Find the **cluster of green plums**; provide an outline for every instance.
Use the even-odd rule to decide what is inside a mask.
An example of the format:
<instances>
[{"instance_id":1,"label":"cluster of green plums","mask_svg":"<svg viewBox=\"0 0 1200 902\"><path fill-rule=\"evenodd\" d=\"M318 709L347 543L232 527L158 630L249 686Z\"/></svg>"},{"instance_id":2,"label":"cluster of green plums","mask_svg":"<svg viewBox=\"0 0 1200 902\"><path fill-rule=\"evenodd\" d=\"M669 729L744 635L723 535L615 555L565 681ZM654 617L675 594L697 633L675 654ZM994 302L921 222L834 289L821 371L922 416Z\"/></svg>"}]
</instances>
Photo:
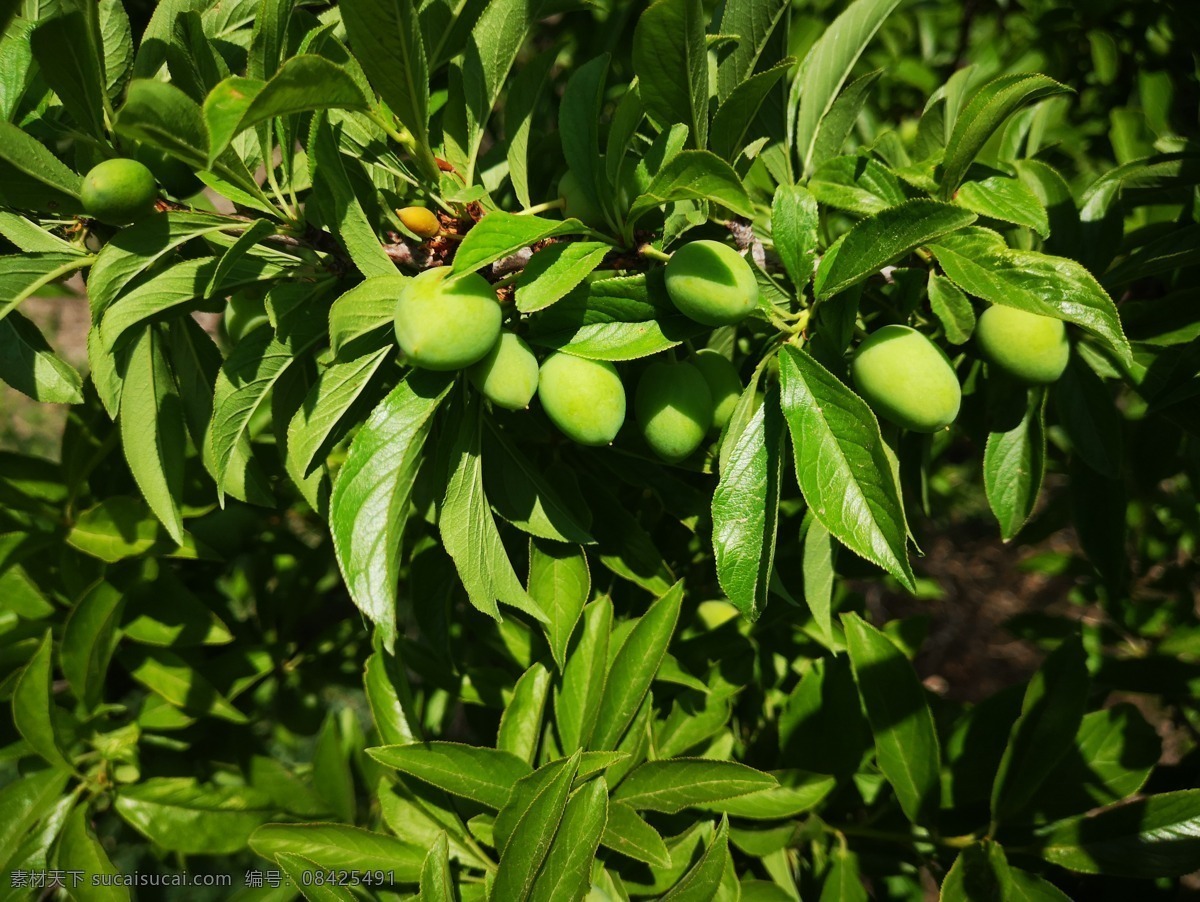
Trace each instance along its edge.
<instances>
[{"instance_id":1,"label":"cluster of green plums","mask_svg":"<svg viewBox=\"0 0 1200 902\"><path fill-rule=\"evenodd\" d=\"M961 402L961 388L953 367L946 354L925 335L904 325L887 325L875 331L861 343L851 363L851 374L858 391L878 415L908 430L932 433L951 424L957 417ZM1059 379L1068 364L1070 348L1063 321L1007 306L990 306L979 318L975 334L976 343L989 364L1026 385L1047 385Z\"/></svg>"},{"instance_id":2,"label":"cluster of green plums","mask_svg":"<svg viewBox=\"0 0 1200 902\"><path fill-rule=\"evenodd\" d=\"M418 367L441 371L467 370L471 383L496 406L514 410L526 408L536 394L547 416L564 435L581 444L596 446L612 443L625 422L628 400L622 378L613 363L555 352L539 363L531 348L517 334L502 329L503 312L492 286L478 273L452 275L448 268L432 268L407 282L398 300L395 316L396 337L409 363ZM652 361L642 371L634 396L634 414L645 442L661 459L677 463L693 454L709 434L727 424L743 386L734 364L714 350L701 350L686 361ZM758 288L751 267L734 249L713 241L695 241L677 251L666 266L665 281L668 296L679 310L701 324L713 326L739 322L758 305Z\"/></svg>"}]
</instances>

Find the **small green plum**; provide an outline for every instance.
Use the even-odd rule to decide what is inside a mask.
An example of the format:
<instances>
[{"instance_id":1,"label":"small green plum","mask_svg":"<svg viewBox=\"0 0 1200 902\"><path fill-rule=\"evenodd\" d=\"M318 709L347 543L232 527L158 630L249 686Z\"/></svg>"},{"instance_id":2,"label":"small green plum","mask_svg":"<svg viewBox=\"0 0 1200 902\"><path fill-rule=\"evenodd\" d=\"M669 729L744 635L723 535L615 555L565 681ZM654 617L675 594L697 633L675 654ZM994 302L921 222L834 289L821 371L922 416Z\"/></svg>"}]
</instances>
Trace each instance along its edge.
<instances>
[{"instance_id":1,"label":"small green plum","mask_svg":"<svg viewBox=\"0 0 1200 902\"><path fill-rule=\"evenodd\" d=\"M503 332L495 345L482 360L472 366L469 376L476 388L495 405L510 410L518 410L527 408L538 387L539 369L537 359L525 341L511 332Z\"/></svg>"},{"instance_id":2,"label":"small green plum","mask_svg":"<svg viewBox=\"0 0 1200 902\"><path fill-rule=\"evenodd\" d=\"M624 422L626 411L626 393L616 368L608 361L596 361L559 352L551 355L542 363L539 374L538 397L548 417L567 437L580 444L592 446L608 445L615 438Z\"/></svg>"},{"instance_id":3,"label":"small green plum","mask_svg":"<svg viewBox=\"0 0 1200 902\"><path fill-rule=\"evenodd\" d=\"M978 320L975 337L983 353L990 362L1020 381L1031 384L1049 384L1058 380L1067 366L1070 354L1070 347L1064 324L1061 320L1002 305L994 305L985 310Z\"/></svg>"},{"instance_id":4,"label":"small green plum","mask_svg":"<svg viewBox=\"0 0 1200 902\"><path fill-rule=\"evenodd\" d=\"M400 294L394 316L395 331L400 345L410 364L422 368L440 371L459 370L479 361L494 347L500 335L502 312L492 286L481 276L474 272L452 277L448 266L426 270L406 283Z\"/></svg>"},{"instance_id":5,"label":"small green plum","mask_svg":"<svg viewBox=\"0 0 1200 902\"><path fill-rule=\"evenodd\" d=\"M757 282L749 263L731 247L712 240L697 240L686 244L673 254L666 266L665 279L667 292L674 305L693 321L709 326L735 324L745 318L757 306L759 294Z\"/></svg>"},{"instance_id":6,"label":"small green plum","mask_svg":"<svg viewBox=\"0 0 1200 902\"><path fill-rule=\"evenodd\" d=\"M133 159L118 158L104 161L96 165L83 178L80 195L83 206L89 215L109 225L124 226L154 211L157 194L157 187L153 174L144 164Z\"/></svg>"},{"instance_id":7,"label":"small green plum","mask_svg":"<svg viewBox=\"0 0 1200 902\"><path fill-rule=\"evenodd\" d=\"M860 346L851 364L851 375L860 394L877 414L907 429L918 432L934 432L952 423L957 416L961 401L961 388L951 363L943 351L923 334L907 326L888 325L872 333Z\"/></svg>"},{"instance_id":8,"label":"small green plum","mask_svg":"<svg viewBox=\"0 0 1200 902\"><path fill-rule=\"evenodd\" d=\"M713 428L717 430L723 429L731 417L743 390L743 386L736 367L725 357L714 349L702 349L694 355L691 362L701 373L708 385L712 397L713 407Z\"/></svg>"},{"instance_id":9,"label":"small green plum","mask_svg":"<svg viewBox=\"0 0 1200 902\"><path fill-rule=\"evenodd\" d=\"M712 425L713 401L707 382L699 369L691 364L659 361L648 365L639 382L635 397L635 414L644 439L657 456L670 463L679 462L690 456L701 444Z\"/></svg>"}]
</instances>

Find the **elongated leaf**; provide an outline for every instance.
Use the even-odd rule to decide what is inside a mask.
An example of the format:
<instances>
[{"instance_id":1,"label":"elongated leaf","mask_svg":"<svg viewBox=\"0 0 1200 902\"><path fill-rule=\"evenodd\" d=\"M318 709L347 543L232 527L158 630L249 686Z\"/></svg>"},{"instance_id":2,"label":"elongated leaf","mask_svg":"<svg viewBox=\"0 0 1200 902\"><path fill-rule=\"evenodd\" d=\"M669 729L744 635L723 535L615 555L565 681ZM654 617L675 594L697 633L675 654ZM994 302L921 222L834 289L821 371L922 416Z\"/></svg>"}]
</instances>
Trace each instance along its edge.
<instances>
[{"instance_id":1,"label":"elongated leaf","mask_svg":"<svg viewBox=\"0 0 1200 902\"><path fill-rule=\"evenodd\" d=\"M808 354L788 345L780 356L781 405L792 436L798 481L810 509L827 530L850 550L884 568L908 588L913 586L913 577L906 550L906 523L898 485L875 418L866 404Z\"/></svg>"},{"instance_id":2,"label":"elongated leaf","mask_svg":"<svg viewBox=\"0 0 1200 902\"><path fill-rule=\"evenodd\" d=\"M72 809L65 822L58 840L58 867L68 870L83 871L89 882L73 889L82 902L119 902L130 899L129 890L113 881L113 885L90 885L92 880L101 875L111 878L119 877L119 872L98 840L89 829L87 805L78 805Z\"/></svg>"},{"instance_id":3,"label":"elongated leaf","mask_svg":"<svg viewBox=\"0 0 1200 902\"><path fill-rule=\"evenodd\" d=\"M698 148L707 147L708 127L709 74L703 8L699 0L657 0L639 18L633 39L633 65L639 80L641 98L647 112L662 124L681 123L688 126L692 145Z\"/></svg>"},{"instance_id":4,"label":"elongated leaf","mask_svg":"<svg viewBox=\"0 0 1200 902\"><path fill-rule=\"evenodd\" d=\"M329 320L330 346L334 353L341 355L344 349L356 341L391 329L397 300L408 278L397 273L368 278L336 299L330 309Z\"/></svg>"},{"instance_id":5,"label":"elongated leaf","mask_svg":"<svg viewBox=\"0 0 1200 902\"><path fill-rule=\"evenodd\" d=\"M1035 390L1030 392L1027 408L1021 420L1010 431L989 433L985 450L983 466L985 490L989 505L1000 523L1002 536L1007 542L1017 534L1031 516L1040 491L1045 467L1046 442L1044 418L1045 393Z\"/></svg>"},{"instance_id":6,"label":"elongated leaf","mask_svg":"<svg viewBox=\"0 0 1200 902\"><path fill-rule=\"evenodd\" d=\"M59 652L62 670L75 695L87 709L92 710L100 700L104 680L115 645L114 638L126 597L110 583L102 581L95 584L76 604L67 620Z\"/></svg>"},{"instance_id":7,"label":"elongated leaf","mask_svg":"<svg viewBox=\"0 0 1200 902\"><path fill-rule=\"evenodd\" d=\"M121 648L119 659L132 678L175 707L197 714L205 714L237 724L245 724L247 719L209 680L177 654L163 649L142 646Z\"/></svg>"},{"instance_id":8,"label":"elongated leaf","mask_svg":"<svg viewBox=\"0 0 1200 902\"><path fill-rule=\"evenodd\" d=\"M266 796L244 787L218 787L200 784L188 778L152 778L123 788L116 796L114 807L124 820L137 831L163 848L187 854L230 854L244 850L249 836L274 813L274 807Z\"/></svg>"},{"instance_id":9,"label":"elongated leaf","mask_svg":"<svg viewBox=\"0 0 1200 902\"><path fill-rule=\"evenodd\" d=\"M510 753L532 765L535 759L539 740L542 733L542 717L550 687L550 673L542 663L535 663L520 677L514 687L512 696L502 715L497 735L496 748Z\"/></svg>"},{"instance_id":10,"label":"elongated leaf","mask_svg":"<svg viewBox=\"0 0 1200 902\"><path fill-rule=\"evenodd\" d=\"M776 191L772 205L772 235L775 245L797 294L801 293L812 279L818 243L819 214L816 199L802 186L780 186Z\"/></svg>"},{"instance_id":11,"label":"elongated leaf","mask_svg":"<svg viewBox=\"0 0 1200 902\"><path fill-rule=\"evenodd\" d=\"M685 150L675 155L655 176L648 188L633 203L626 221L631 225L652 209L677 201L687 200L715 202L744 217L753 218L754 210L742 182L730 165L711 152L700 150Z\"/></svg>"},{"instance_id":12,"label":"elongated leaf","mask_svg":"<svg viewBox=\"0 0 1200 902\"><path fill-rule=\"evenodd\" d=\"M686 808L745 795L774 786L777 782L770 775L736 762L691 758L646 762L630 773L617 788L612 797L635 809L676 813Z\"/></svg>"},{"instance_id":13,"label":"elongated leaf","mask_svg":"<svg viewBox=\"0 0 1200 902\"><path fill-rule=\"evenodd\" d=\"M1036 852L1046 860L1074 871L1147 879L1182 875L1194 871L1200 862L1200 790L1185 790L1150 796L1091 815L1085 815L1055 824L1046 832Z\"/></svg>"},{"instance_id":14,"label":"elongated leaf","mask_svg":"<svg viewBox=\"0 0 1200 902\"><path fill-rule=\"evenodd\" d=\"M561 747L569 753L588 745L596 722L596 715L604 692L613 609L610 599L602 597L587 606L583 611L581 636L564 667L561 685L555 696L555 722Z\"/></svg>"},{"instance_id":15,"label":"elongated leaf","mask_svg":"<svg viewBox=\"0 0 1200 902\"><path fill-rule=\"evenodd\" d=\"M529 594L549 618L544 627L554 660L561 672L566 664L568 647L591 591L591 579L586 555L580 546L532 539L530 543Z\"/></svg>"},{"instance_id":16,"label":"elongated leaf","mask_svg":"<svg viewBox=\"0 0 1200 902\"><path fill-rule=\"evenodd\" d=\"M723 818L712 840L696 864L665 894L661 898L663 902L702 902L716 898L725 870L732 864L729 858L728 841L729 827L727 818Z\"/></svg>"},{"instance_id":17,"label":"elongated leaf","mask_svg":"<svg viewBox=\"0 0 1200 902\"><path fill-rule=\"evenodd\" d=\"M534 243L553 237L584 232L585 228L578 220L555 221L527 215L510 214L502 211L497 211L489 214L471 229L460 245L452 265L452 272L456 275L477 270Z\"/></svg>"},{"instance_id":18,"label":"elongated leaf","mask_svg":"<svg viewBox=\"0 0 1200 902\"><path fill-rule=\"evenodd\" d=\"M710 145L714 153L732 163L745 147L747 134L769 94L792 67L795 60L788 58L771 68L756 74L737 86L717 111L712 122Z\"/></svg>"},{"instance_id":19,"label":"elongated leaf","mask_svg":"<svg viewBox=\"0 0 1200 902\"><path fill-rule=\"evenodd\" d=\"M5 317L41 288L88 265L93 258L67 253L35 253L0 257L0 319Z\"/></svg>"},{"instance_id":20,"label":"elongated leaf","mask_svg":"<svg viewBox=\"0 0 1200 902\"><path fill-rule=\"evenodd\" d=\"M546 308L564 297L587 277L604 259L611 249L610 245L600 242L572 242L553 244L535 253L523 270L517 281L515 297L517 308L523 313L531 313Z\"/></svg>"},{"instance_id":21,"label":"elongated leaf","mask_svg":"<svg viewBox=\"0 0 1200 902\"><path fill-rule=\"evenodd\" d=\"M1123 423L1121 414L1114 402L1109 390L1101 378L1077 357L1074 357L1054 387L1055 405L1061 424L1069 437L1073 450L1093 469L1106 477L1120 478L1123 453Z\"/></svg>"},{"instance_id":22,"label":"elongated leaf","mask_svg":"<svg viewBox=\"0 0 1200 902\"><path fill-rule=\"evenodd\" d=\"M878 69L857 79L840 92L819 126L812 154L811 165L815 170L828 160L840 154L868 98L870 90L883 73L883 69Z\"/></svg>"},{"instance_id":23,"label":"elongated leaf","mask_svg":"<svg viewBox=\"0 0 1200 902\"><path fill-rule=\"evenodd\" d=\"M728 445L728 455L722 463L720 478L712 499L713 544L718 577L723 590L742 614L752 620L760 616L767 603L775 550L780 492L785 454L782 419L774 395L764 402L737 435L727 432L723 440L723 452ZM753 396L757 389L752 384L747 390Z\"/></svg>"},{"instance_id":24,"label":"elongated leaf","mask_svg":"<svg viewBox=\"0 0 1200 902\"><path fill-rule=\"evenodd\" d=\"M1078 638L1071 638L1061 644L1046 660L1030 682L1025 694L1020 717L1014 725L994 782L991 801L993 820L1004 821L1021 812L1033 799L1049 773L1071 748L1086 705L1089 681L1084 650Z\"/></svg>"},{"instance_id":25,"label":"elongated leaf","mask_svg":"<svg viewBox=\"0 0 1200 902\"><path fill-rule=\"evenodd\" d=\"M60 745L54 729L55 711L52 694L52 636L48 630L17 680L12 697L13 722L20 734L34 751L53 766L71 770L71 765Z\"/></svg>"},{"instance_id":26,"label":"elongated leaf","mask_svg":"<svg viewBox=\"0 0 1200 902\"><path fill-rule=\"evenodd\" d=\"M549 541L580 544L595 542L586 526L591 514L582 504L568 500L564 493L555 487L535 463L501 431L488 423L483 445L483 458L487 463L484 473L484 486L489 500L500 516L531 536Z\"/></svg>"},{"instance_id":27,"label":"elongated leaf","mask_svg":"<svg viewBox=\"0 0 1200 902\"><path fill-rule=\"evenodd\" d=\"M450 868L447 836L443 831L430 849L423 863L420 880L420 897L423 902L454 902L456 895L452 872Z\"/></svg>"},{"instance_id":28,"label":"elongated leaf","mask_svg":"<svg viewBox=\"0 0 1200 902\"><path fill-rule=\"evenodd\" d=\"M578 767L580 753L576 752L529 805L516 823L509 839L502 851L493 887L495 897L523 902L530 898L537 874L548 854L555 834L564 815L572 782Z\"/></svg>"},{"instance_id":29,"label":"elongated leaf","mask_svg":"<svg viewBox=\"0 0 1200 902\"><path fill-rule=\"evenodd\" d=\"M954 196L954 202L983 216L1028 227L1044 237L1050 235L1050 226L1047 212L1033 190L1017 179L1005 177L991 177L978 181L969 181L962 184Z\"/></svg>"},{"instance_id":30,"label":"elongated leaf","mask_svg":"<svg viewBox=\"0 0 1200 902\"><path fill-rule=\"evenodd\" d=\"M943 197L950 197L961 181L968 168L993 133L1016 111L1025 105L1056 94L1064 93L1069 89L1044 75L1019 73L1002 76L983 86L959 113L945 151L941 184Z\"/></svg>"},{"instance_id":31,"label":"elongated leaf","mask_svg":"<svg viewBox=\"0 0 1200 902\"><path fill-rule=\"evenodd\" d=\"M803 573L804 597L827 647L834 647L835 639L833 627L832 612L834 585L834 545L830 533L819 520L813 518L804 539Z\"/></svg>"},{"instance_id":32,"label":"elongated leaf","mask_svg":"<svg viewBox=\"0 0 1200 902\"><path fill-rule=\"evenodd\" d=\"M884 21L899 4L899 0L856 0L832 23L806 57L798 82L800 103L793 131L794 145L798 150L801 167L806 172L811 171L812 160L820 125L832 106L859 57Z\"/></svg>"},{"instance_id":33,"label":"elongated leaf","mask_svg":"<svg viewBox=\"0 0 1200 902\"><path fill-rule=\"evenodd\" d=\"M968 341L973 333L976 323L974 310L968 298L955 284L945 277L930 272L927 288L931 309L942 325L948 341L960 345Z\"/></svg>"},{"instance_id":34,"label":"elongated leaf","mask_svg":"<svg viewBox=\"0 0 1200 902\"><path fill-rule=\"evenodd\" d=\"M395 641L395 604L400 542L407 517L412 488L433 415L450 389L449 379L437 374L415 370L383 400L357 434L335 482L330 503L330 526L338 563L353 601L383 634L387 648Z\"/></svg>"},{"instance_id":35,"label":"elongated leaf","mask_svg":"<svg viewBox=\"0 0 1200 902\"><path fill-rule=\"evenodd\" d=\"M104 136L104 94L105 80L98 48L93 39L93 33L83 12L71 10L41 22L31 35L32 50L43 77L61 100L65 108L78 125L98 138Z\"/></svg>"},{"instance_id":36,"label":"elongated leaf","mask_svg":"<svg viewBox=\"0 0 1200 902\"><path fill-rule=\"evenodd\" d=\"M670 854L660 834L630 807L620 802L610 801L608 809L608 820L603 832L601 842L604 846L636 860L658 867L669 867L671 863Z\"/></svg>"},{"instance_id":37,"label":"elongated leaf","mask_svg":"<svg viewBox=\"0 0 1200 902\"><path fill-rule=\"evenodd\" d=\"M525 761L508 752L448 742L427 742L396 746L387 746L368 749L368 754L381 764L401 771L456 795L468 798L494 809L500 809L507 803L511 789L516 782L533 771Z\"/></svg>"},{"instance_id":38,"label":"elongated leaf","mask_svg":"<svg viewBox=\"0 0 1200 902\"><path fill-rule=\"evenodd\" d=\"M612 662L596 717L596 727L589 744L589 749L600 750L614 749L640 708L666 651L678 619L683 593L682 583L676 583L667 593L653 603L632 629Z\"/></svg>"},{"instance_id":39,"label":"elongated leaf","mask_svg":"<svg viewBox=\"0 0 1200 902\"><path fill-rule=\"evenodd\" d=\"M851 665L875 740L877 763L894 790L905 815L915 823L928 823L939 808L939 748L936 730L922 684L905 656L885 634L871 626L854 613L842 617Z\"/></svg>"},{"instance_id":40,"label":"elongated leaf","mask_svg":"<svg viewBox=\"0 0 1200 902\"><path fill-rule=\"evenodd\" d=\"M966 847L959 854L943 882L939 899L945 902L1001 902L1010 898L1012 877L1003 849L999 844L989 841L983 841Z\"/></svg>"},{"instance_id":41,"label":"elongated leaf","mask_svg":"<svg viewBox=\"0 0 1200 902\"><path fill-rule=\"evenodd\" d=\"M82 379L76 370L56 355L37 326L15 310L0 320L0 379L33 399L44 403L77 404L83 402Z\"/></svg>"},{"instance_id":42,"label":"elongated leaf","mask_svg":"<svg viewBox=\"0 0 1200 902\"><path fill-rule=\"evenodd\" d=\"M64 164L39 142L11 123L3 121L0 126L0 196L8 206L65 215L83 212L79 196L81 178Z\"/></svg>"},{"instance_id":43,"label":"elongated leaf","mask_svg":"<svg viewBox=\"0 0 1200 902\"><path fill-rule=\"evenodd\" d=\"M512 81L505 104L504 117L505 132L508 140L507 159L510 179L516 196L522 207L528 209L532 204L528 182L528 152L529 138L534 113L547 81L547 77L558 54L557 48L543 52L522 67Z\"/></svg>"},{"instance_id":44,"label":"elongated leaf","mask_svg":"<svg viewBox=\"0 0 1200 902\"><path fill-rule=\"evenodd\" d=\"M42 818L62 792L70 776L69 771L59 768L46 768L25 774L7 784L0 792L0 868L10 873L10 865L19 852L20 841L34 824Z\"/></svg>"},{"instance_id":45,"label":"elongated leaf","mask_svg":"<svg viewBox=\"0 0 1200 902\"><path fill-rule=\"evenodd\" d=\"M425 851L394 837L340 824L267 824L254 831L249 840L250 848L272 861L280 853L301 855L317 864L321 869L337 871L343 869L358 871L394 870L397 882L416 882L419 878Z\"/></svg>"},{"instance_id":46,"label":"elongated leaf","mask_svg":"<svg viewBox=\"0 0 1200 902\"><path fill-rule=\"evenodd\" d=\"M882 211L859 223L837 244L824 255L814 280L814 291L819 298L825 298L856 284L919 247L939 237L970 225L976 218L974 213L932 200L914 200Z\"/></svg>"},{"instance_id":47,"label":"elongated leaf","mask_svg":"<svg viewBox=\"0 0 1200 902\"><path fill-rule=\"evenodd\" d=\"M785 0L730 0L724 4L720 25L720 34L737 36L738 40L734 48L717 63L716 95L722 104L754 73L770 37L790 6ZM713 133L714 139L720 131L714 122Z\"/></svg>"},{"instance_id":48,"label":"elongated leaf","mask_svg":"<svg viewBox=\"0 0 1200 902\"><path fill-rule=\"evenodd\" d=\"M556 902L561 899L578 898L585 894L590 883L592 865L608 819L608 794L606 781L602 777L585 784L573 793L568 801L551 846L529 896L535 902Z\"/></svg>"},{"instance_id":49,"label":"elongated leaf","mask_svg":"<svg viewBox=\"0 0 1200 902\"><path fill-rule=\"evenodd\" d=\"M825 876L819 902L868 902L869 898L860 878L857 856L847 850L835 849L831 857L831 865Z\"/></svg>"}]
</instances>

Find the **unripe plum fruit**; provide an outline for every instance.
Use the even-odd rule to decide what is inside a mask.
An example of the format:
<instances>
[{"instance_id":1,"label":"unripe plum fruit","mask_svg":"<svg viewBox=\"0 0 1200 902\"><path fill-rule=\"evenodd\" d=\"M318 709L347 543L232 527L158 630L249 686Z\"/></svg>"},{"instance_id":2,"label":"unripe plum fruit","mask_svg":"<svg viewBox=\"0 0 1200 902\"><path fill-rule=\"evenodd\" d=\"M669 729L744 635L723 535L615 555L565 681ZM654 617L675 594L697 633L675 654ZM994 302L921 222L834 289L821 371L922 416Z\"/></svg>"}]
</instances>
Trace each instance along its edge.
<instances>
[{"instance_id":1,"label":"unripe plum fruit","mask_svg":"<svg viewBox=\"0 0 1200 902\"><path fill-rule=\"evenodd\" d=\"M441 223L433 212L423 206L408 206L397 211L400 220L403 225L417 236L427 239L438 235L441 230Z\"/></svg>"},{"instance_id":2,"label":"unripe plum fruit","mask_svg":"<svg viewBox=\"0 0 1200 902\"><path fill-rule=\"evenodd\" d=\"M609 444L616 436L624 422L626 411L626 394L617 370L611 363L582 358L559 352L551 355L542 363L539 374L538 397L547 415L557 428L574 441L583 445L598 446Z\"/></svg>"},{"instance_id":3,"label":"unripe plum fruit","mask_svg":"<svg viewBox=\"0 0 1200 902\"><path fill-rule=\"evenodd\" d=\"M438 267L423 272L406 283L398 299L394 319L395 334L410 364L422 368L441 371L458 370L475 363L488 354L499 338L502 312L491 285L478 273L469 273L452 278L448 267Z\"/></svg>"},{"instance_id":4,"label":"unripe plum fruit","mask_svg":"<svg viewBox=\"0 0 1200 902\"><path fill-rule=\"evenodd\" d=\"M694 355L691 362L700 372L708 385L712 399L713 408L712 417L712 427L717 430L723 429L731 417L743 390L743 386L736 367L729 360L714 349L702 349Z\"/></svg>"},{"instance_id":5,"label":"unripe plum fruit","mask_svg":"<svg viewBox=\"0 0 1200 902\"><path fill-rule=\"evenodd\" d=\"M1068 364L1070 349L1064 323L1060 320L1001 305L994 305L985 310L978 320L975 336L983 353L991 363L1023 382L1033 384L1051 384L1060 377Z\"/></svg>"},{"instance_id":6,"label":"unripe plum fruit","mask_svg":"<svg viewBox=\"0 0 1200 902\"><path fill-rule=\"evenodd\" d=\"M644 439L657 456L670 463L678 462L688 457L699 447L712 424L713 403L708 384L698 368L689 363L655 362L648 366L640 379L635 398L635 414Z\"/></svg>"},{"instance_id":7,"label":"unripe plum fruit","mask_svg":"<svg viewBox=\"0 0 1200 902\"><path fill-rule=\"evenodd\" d=\"M717 326L738 323L757 306L759 293L754 273L748 262L731 247L712 240L698 240L686 244L673 254L666 266L665 276L666 288L672 302L680 311L693 320L704 325Z\"/></svg>"},{"instance_id":8,"label":"unripe plum fruit","mask_svg":"<svg viewBox=\"0 0 1200 902\"><path fill-rule=\"evenodd\" d=\"M871 334L860 346L851 364L851 374L860 394L879 415L909 430L920 432L934 432L952 423L958 415L961 399L961 388L949 359L941 349L920 332L906 326L888 325Z\"/></svg>"},{"instance_id":9,"label":"unripe plum fruit","mask_svg":"<svg viewBox=\"0 0 1200 902\"><path fill-rule=\"evenodd\" d=\"M149 169L157 181L169 195L180 199L190 197L203 189L203 184L194 171L185 163L154 147L143 144L136 147L135 158Z\"/></svg>"},{"instance_id":10,"label":"unripe plum fruit","mask_svg":"<svg viewBox=\"0 0 1200 902\"><path fill-rule=\"evenodd\" d=\"M103 161L92 168L83 178L80 195L83 206L89 215L109 225L124 226L152 212L155 208L157 188L153 174L144 164L132 159L119 158Z\"/></svg>"},{"instance_id":11,"label":"unripe plum fruit","mask_svg":"<svg viewBox=\"0 0 1200 902\"><path fill-rule=\"evenodd\" d=\"M494 346L486 356L471 368L469 376L476 388L495 405L510 410L518 410L527 408L538 387L539 369L537 360L527 344L518 335L504 331Z\"/></svg>"}]
</instances>

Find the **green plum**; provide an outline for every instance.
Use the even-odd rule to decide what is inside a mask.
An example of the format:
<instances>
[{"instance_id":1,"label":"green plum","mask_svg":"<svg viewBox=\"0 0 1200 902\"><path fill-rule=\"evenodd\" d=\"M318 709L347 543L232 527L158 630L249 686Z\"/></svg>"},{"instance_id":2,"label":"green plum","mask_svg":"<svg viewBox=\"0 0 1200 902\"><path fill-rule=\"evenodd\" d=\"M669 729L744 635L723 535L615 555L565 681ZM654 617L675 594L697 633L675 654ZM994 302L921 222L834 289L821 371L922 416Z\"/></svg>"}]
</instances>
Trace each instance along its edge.
<instances>
[{"instance_id":1,"label":"green plum","mask_svg":"<svg viewBox=\"0 0 1200 902\"><path fill-rule=\"evenodd\" d=\"M743 390L743 386L736 367L725 357L714 349L702 349L694 355L691 362L701 373L708 385L713 402L712 427L717 430L723 429L730 419Z\"/></svg>"},{"instance_id":2,"label":"green plum","mask_svg":"<svg viewBox=\"0 0 1200 902\"><path fill-rule=\"evenodd\" d=\"M84 208L89 215L109 225L124 226L154 211L157 194L157 187L153 174L144 164L132 159L119 158L103 161L92 168L83 178L80 195Z\"/></svg>"},{"instance_id":3,"label":"green plum","mask_svg":"<svg viewBox=\"0 0 1200 902\"><path fill-rule=\"evenodd\" d=\"M879 415L909 430L920 432L934 432L952 423L957 416L961 401L961 387L947 355L923 334L907 326L888 325L872 333L860 346L851 364L851 374L860 394Z\"/></svg>"},{"instance_id":4,"label":"green plum","mask_svg":"<svg viewBox=\"0 0 1200 902\"><path fill-rule=\"evenodd\" d=\"M686 244L673 254L666 266L665 278L667 292L676 308L694 321L709 326L734 324L745 318L757 306L759 294L756 278L750 264L731 247L712 240L698 240Z\"/></svg>"},{"instance_id":5,"label":"green plum","mask_svg":"<svg viewBox=\"0 0 1200 902\"><path fill-rule=\"evenodd\" d=\"M537 360L527 344L518 335L504 331L495 345L482 360L472 366L469 376L476 388L495 405L510 410L518 410L527 408L538 387L539 369Z\"/></svg>"},{"instance_id":6,"label":"green plum","mask_svg":"<svg viewBox=\"0 0 1200 902\"><path fill-rule=\"evenodd\" d=\"M204 186L190 166L174 157L154 147L143 144L136 148L135 157L149 169L157 181L167 193L176 198L188 198L199 192Z\"/></svg>"},{"instance_id":7,"label":"green plum","mask_svg":"<svg viewBox=\"0 0 1200 902\"><path fill-rule=\"evenodd\" d=\"M492 286L480 275L472 272L451 278L448 266L426 270L406 283L397 302L394 318L396 337L409 362L416 367L441 371L459 370L479 361L494 347L500 335L502 312Z\"/></svg>"},{"instance_id":8,"label":"green plum","mask_svg":"<svg viewBox=\"0 0 1200 902\"><path fill-rule=\"evenodd\" d=\"M689 363L653 362L646 368L639 382L635 397L635 414L644 439L657 456L670 463L678 462L690 456L701 444L712 425L713 401L707 381L698 368Z\"/></svg>"},{"instance_id":9,"label":"green plum","mask_svg":"<svg viewBox=\"0 0 1200 902\"><path fill-rule=\"evenodd\" d=\"M618 372L611 363L586 359L559 352L551 355L542 363L539 374L538 397L547 415L557 428L574 441L584 445L599 446L611 443L623 424L626 412L626 394Z\"/></svg>"},{"instance_id":10,"label":"green plum","mask_svg":"<svg viewBox=\"0 0 1200 902\"><path fill-rule=\"evenodd\" d=\"M976 339L983 353L991 363L1023 382L1033 384L1049 384L1057 381L1067 366L1070 353L1070 347L1064 323L1060 320L1001 305L996 305L988 308L979 318L975 333Z\"/></svg>"}]
</instances>

